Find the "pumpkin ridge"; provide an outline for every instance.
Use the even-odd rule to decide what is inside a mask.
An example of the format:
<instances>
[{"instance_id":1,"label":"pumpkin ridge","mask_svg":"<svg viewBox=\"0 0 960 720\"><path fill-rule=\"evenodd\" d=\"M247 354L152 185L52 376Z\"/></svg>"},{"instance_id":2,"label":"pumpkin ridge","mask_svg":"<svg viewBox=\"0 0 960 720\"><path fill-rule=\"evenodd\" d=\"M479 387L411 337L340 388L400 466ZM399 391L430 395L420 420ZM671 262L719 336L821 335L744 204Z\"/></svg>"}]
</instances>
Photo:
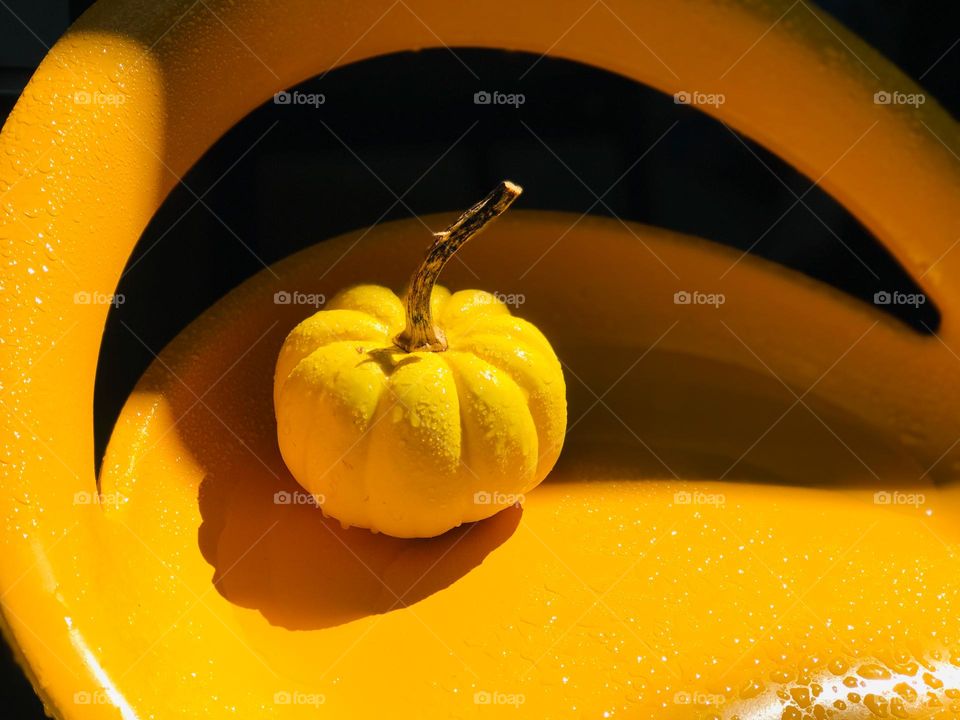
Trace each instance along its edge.
<instances>
[{"instance_id":1,"label":"pumpkin ridge","mask_svg":"<svg viewBox=\"0 0 960 720\"><path fill-rule=\"evenodd\" d=\"M274 368L274 398L275 402L291 374L300 363L320 348L338 342L365 342L379 339L374 337L360 337L370 331L375 331L383 342L387 342L389 331L387 325L369 313L348 308L336 308L327 312L336 312L355 313L368 320L372 321L373 327L365 323L359 326L354 322L343 322L346 330L343 334L351 337L336 336L326 341L313 345L310 341L314 339L304 331L297 335L298 331L312 323L321 325L334 334L327 320L330 316L319 313L313 315L297 324L283 345ZM301 357L292 363L288 358L302 352ZM303 353L300 343L311 348ZM294 339L292 347L289 343L291 335Z\"/></svg>"},{"instance_id":2,"label":"pumpkin ridge","mask_svg":"<svg viewBox=\"0 0 960 720\"><path fill-rule=\"evenodd\" d=\"M479 481L481 476L473 470L469 463L465 460L469 446L473 444L468 442L469 433L467 428L466 417L464 410L464 395L463 386L465 381L461 370L454 361L450 363L450 359L456 357L457 350L448 349L441 356L445 365L449 367L457 392L458 410L459 408L458 418L460 426L460 439L458 479L466 480L463 476L464 470L469 476L469 484L473 485L474 481ZM470 517L471 504L475 504L474 495L471 493L462 495L460 511L461 517Z\"/></svg>"},{"instance_id":3,"label":"pumpkin ridge","mask_svg":"<svg viewBox=\"0 0 960 720\"><path fill-rule=\"evenodd\" d=\"M523 339L485 334L473 336L469 342L468 349L461 350L471 353L509 377L515 382L525 398L525 406L533 418L538 441L538 450L537 474L539 479L539 469L544 465L552 466L555 460L547 457L547 452L562 445L562 439L558 442L551 442L548 436L551 424L549 417L541 418L542 422L538 422L534 416L530 401L536 396L519 381L505 359L495 357L490 350L492 343L480 344L479 340L485 337L498 343L505 343L512 347L520 347L534 358L534 366L549 361L559 363L554 354L547 355L536 345L532 346ZM562 368L557 369L562 379ZM548 412L546 406L543 411ZM564 421L564 432L566 426Z\"/></svg>"},{"instance_id":4,"label":"pumpkin ridge","mask_svg":"<svg viewBox=\"0 0 960 720\"><path fill-rule=\"evenodd\" d=\"M460 408L461 436L461 462L474 479L482 481L484 473L475 471L464 459L465 453L463 449L467 435L465 426L466 418L464 410L465 405L464 398L470 396L470 390L464 390L467 380L463 375L464 369L457 364L456 359L460 357L471 357L483 363L497 372L499 381L511 389L506 391L516 395L519 400L517 404L522 410L526 418L534 429L533 437L534 445L533 451L534 457L538 459L533 468L534 480L539 466L539 431L527 400L525 391L510 373L498 368L475 353L462 351L448 350L446 354L445 362L451 369L456 383ZM489 490L490 488L479 487L478 490Z\"/></svg>"}]
</instances>

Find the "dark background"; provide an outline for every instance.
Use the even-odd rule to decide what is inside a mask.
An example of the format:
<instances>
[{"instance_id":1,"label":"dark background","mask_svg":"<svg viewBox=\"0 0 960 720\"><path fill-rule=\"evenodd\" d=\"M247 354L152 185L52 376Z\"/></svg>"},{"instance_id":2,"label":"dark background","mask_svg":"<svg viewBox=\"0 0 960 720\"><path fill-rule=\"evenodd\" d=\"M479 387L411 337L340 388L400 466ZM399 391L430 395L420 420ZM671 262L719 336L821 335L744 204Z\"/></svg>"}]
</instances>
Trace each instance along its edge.
<instances>
[{"instance_id":1,"label":"dark background","mask_svg":"<svg viewBox=\"0 0 960 720\"><path fill-rule=\"evenodd\" d=\"M515 52L435 50L391 56L343 68L302 86L301 91L323 93L328 101L321 108L266 105L258 109L224 137L176 188L142 237L118 290L127 300L108 320L99 366L95 404L98 463L122 403L153 356L135 335L156 353L203 309L262 266L332 235L385 220L467 207L504 176L525 185L524 207L585 212L620 175L676 120L679 124L591 212L668 227L746 249L795 201L793 195L722 125L658 93L617 76L564 61L545 59L519 81L536 58ZM866 231L830 198L815 187L804 200L823 223L798 205L752 250L869 301L877 289L911 291L911 281ZM823 0L812 5L832 13L916 80L956 117L960 108L960 18L955 1ZM0 118L5 118L46 49L90 3L83 1L0 0ZM40 704L4 645L0 650L0 715L26 719L44 717ZM483 89L525 93L526 102L520 109L473 105L473 92ZM811 182L748 141L751 149L799 195ZM936 310L929 306L900 317L919 331L937 324ZM837 237L881 277L872 276Z\"/></svg>"}]
</instances>

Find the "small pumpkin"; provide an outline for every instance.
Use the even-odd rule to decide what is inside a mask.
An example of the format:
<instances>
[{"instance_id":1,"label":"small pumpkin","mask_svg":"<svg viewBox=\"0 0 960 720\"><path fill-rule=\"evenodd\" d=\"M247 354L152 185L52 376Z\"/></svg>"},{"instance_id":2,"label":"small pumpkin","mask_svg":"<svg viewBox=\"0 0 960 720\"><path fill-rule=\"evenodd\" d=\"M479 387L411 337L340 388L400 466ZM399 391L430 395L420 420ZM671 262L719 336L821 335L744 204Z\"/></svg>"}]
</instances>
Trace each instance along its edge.
<instances>
[{"instance_id":1,"label":"small pumpkin","mask_svg":"<svg viewBox=\"0 0 960 720\"><path fill-rule=\"evenodd\" d=\"M362 527L400 537L432 537L463 523L483 519L514 503L543 480L558 459L566 428L565 385L561 366L547 339L533 324L513 315L499 297L481 290L450 291L434 284L444 265L463 244L509 207L522 188L506 181L444 231L437 233L424 261L412 279L404 302L388 287L359 285L337 294L327 306L294 328L284 342L275 368L274 395L279 447L290 472L305 489L322 499L322 510L345 525Z\"/></svg>"}]
</instances>

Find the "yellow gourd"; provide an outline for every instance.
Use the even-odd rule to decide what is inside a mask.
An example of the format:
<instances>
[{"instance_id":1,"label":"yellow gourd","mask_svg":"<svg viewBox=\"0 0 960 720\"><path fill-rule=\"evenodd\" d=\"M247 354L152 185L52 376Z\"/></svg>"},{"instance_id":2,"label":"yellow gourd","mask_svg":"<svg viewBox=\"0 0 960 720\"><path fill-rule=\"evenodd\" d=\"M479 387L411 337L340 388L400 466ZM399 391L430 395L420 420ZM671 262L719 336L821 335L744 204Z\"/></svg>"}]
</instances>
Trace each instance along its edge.
<instances>
[{"instance_id":1,"label":"yellow gourd","mask_svg":"<svg viewBox=\"0 0 960 720\"><path fill-rule=\"evenodd\" d=\"M274 397L280 450L291 473L320 503L324 511L345 525L363 527L401 537L431 537L464 523L483 519L516 502L544 479L560 454L566 423L565 386L561 366L547 339L533 324L513 316L499 296L479 290L450 291L434 284L441 269L459 247L509 206L521 188L507 181L463 215L448 230L437 234L424 262L412 280L405 304L389 289L374 285L357 285L338 294L329 305L295 327L284 342L275 368Z\"/></svg>"}]
</instances>

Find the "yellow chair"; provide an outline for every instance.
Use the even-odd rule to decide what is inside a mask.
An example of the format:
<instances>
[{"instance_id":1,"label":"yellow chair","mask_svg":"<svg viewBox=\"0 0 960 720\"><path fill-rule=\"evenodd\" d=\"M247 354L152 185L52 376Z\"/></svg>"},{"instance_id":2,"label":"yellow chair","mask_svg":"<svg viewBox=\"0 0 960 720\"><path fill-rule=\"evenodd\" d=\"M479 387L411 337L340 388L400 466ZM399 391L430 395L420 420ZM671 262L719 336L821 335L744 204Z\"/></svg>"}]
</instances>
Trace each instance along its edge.
<instances>
[{"instance_id":1,"label":"yellow chair","mask_svg":"<svg viewBox=\"0 0 960 720\"><path fill-rule=\"evenodd\" d=\"M560 717L757 718L960 717L956 484L960 452L960 277L960 172L957 125L931 99L918 108L873 102L875 92L921 92L910 81L846 30L805 3L612 0L452 4L440 1L100 0L59 42L41 66L0 134L2 513L2 629L51 714L62 718L283 717ZM362 280L400 287L426 242L419 222L395 223L324 242L249 280L197 320L161 354L128 401L110 442L98 488L93 471L92 396L98 351L108 304L84 300L109 296L139 235L176 181L225 131L275 92L338 65L385 53L441 45L514 49L569 58L620 73L663 90L724 93L727 102L703 109L781 155L835 196L889 248L943 313L937 333L925 336L831 289L754 258L658 229L598 219L514 210L462 256L488 289L509 288L528 299L522 311L551 338L568 375L571 429L559 467L522 507L429 541L406 541L341 528L281 494L297 490L277 454L270 400L272 364L283 335L312 308L272 303L277 290L311 288L331 266L320 293ZM717 307L674 302L683 291L724 295ZM457 288L476 282L453 266L443 282ZM424 218L437 229L449 218Z\"/></svg>"}]
</instances>

